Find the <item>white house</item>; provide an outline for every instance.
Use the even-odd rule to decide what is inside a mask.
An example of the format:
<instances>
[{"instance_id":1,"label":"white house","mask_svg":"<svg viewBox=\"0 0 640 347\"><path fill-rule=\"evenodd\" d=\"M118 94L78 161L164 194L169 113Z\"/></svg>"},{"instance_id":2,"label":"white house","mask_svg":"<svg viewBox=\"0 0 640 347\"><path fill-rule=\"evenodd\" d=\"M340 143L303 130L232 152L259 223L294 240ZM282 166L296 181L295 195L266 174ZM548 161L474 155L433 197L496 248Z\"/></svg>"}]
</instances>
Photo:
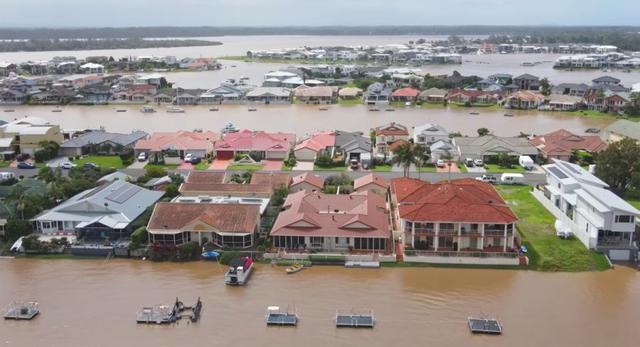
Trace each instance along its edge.
<instances>
[{"instance_id":1,"label":"white house","mask_svg":"<svg viewBox=\"0 0 640 347\"><path fill-rule=\"evenodd\" d=\"M434 143L439 141L450 142L449 133L445 128L439 125L435 124L427 124L423 125L414 127L414 136L413 134L414 143L423 145L424 146L428 146Z\"/></svg>"},{"instance_id":2,"label":"white house","mask_svg":"<svg viewBox=\"0 0 640 347\"><path fill-rule=\"evenodd\" d=\"M547 175L547 183L542 190L538 189L534 190L534 194L557 219L556 229L571 231L587 248L607 252L610 258L614 260L631 260L637 252L637 246L633 238L636 227L636 222L640 212L635 208L609 190L608 185L597 177L583 169L579 166L565 161L554 159L554 163L542 166Z\"/></svg>"}]
</instances>

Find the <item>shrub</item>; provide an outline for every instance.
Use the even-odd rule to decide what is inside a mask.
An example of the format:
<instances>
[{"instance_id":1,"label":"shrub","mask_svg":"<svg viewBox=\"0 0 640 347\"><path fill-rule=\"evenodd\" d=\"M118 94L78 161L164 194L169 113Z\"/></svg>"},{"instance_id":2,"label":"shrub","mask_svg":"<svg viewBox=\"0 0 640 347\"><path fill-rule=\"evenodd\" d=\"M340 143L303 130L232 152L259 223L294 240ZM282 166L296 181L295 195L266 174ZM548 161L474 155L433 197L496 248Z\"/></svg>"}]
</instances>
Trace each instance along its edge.
<instances>
[{"instance_id":1,"label":"shrub","mask_svg":"<svg viewBox=\"0 0 640 347\"><path fill-rule=\"evenodd\" d=\"M165 169L158 167L150 167L146 168L146 176L152 178L156 178L163 177L167 175L167 171Z\"/></svg>"},{"instance_id":2,"label":"shrub","mask_svg":"<svg viewBox=\"0 0 640 347\"><path fill-rule=\"evenodd\" d=\"M172 244L163 244L155 243L150 246L149 252L149 258L153 261L166 261L170 260L172 261L176 259L177 251L176 246Z\"/></svg>"},{"instance_id":3,"label":"shrub","mask_svg":"<svg viewBox=\"0 0 640 347\"><path fill-rule=\"evenodd\" d=\"M232 259L240 257L240 252L234 251L227 251L223 252L219 259L220 263L224 264L225 265L229 265L229 264Z\"/></svg>"},{"instance_id":4,"label":"shrub","mask_svg":"<svg viewBox=\"0 0 640 347\"><path fill-rule=\"evenodd\" d=\"M148 237L148 233L145 226L142 226L138 228L131 234L131 239L132 243L140 244L144 244L147 243Z\"/></svg>"},{"instance_id":5,"label":"shrub","mask_svg":"<svg viewBox=\"0 0 640 347\"><path fill-rule=\"evenodd\" d=\"M200 254L200 245L196 242L188 242L190 243L185 243L177 247L178 255L178 259L182 261L195 260L199 258Z\"/></svg>"}]
</instances>

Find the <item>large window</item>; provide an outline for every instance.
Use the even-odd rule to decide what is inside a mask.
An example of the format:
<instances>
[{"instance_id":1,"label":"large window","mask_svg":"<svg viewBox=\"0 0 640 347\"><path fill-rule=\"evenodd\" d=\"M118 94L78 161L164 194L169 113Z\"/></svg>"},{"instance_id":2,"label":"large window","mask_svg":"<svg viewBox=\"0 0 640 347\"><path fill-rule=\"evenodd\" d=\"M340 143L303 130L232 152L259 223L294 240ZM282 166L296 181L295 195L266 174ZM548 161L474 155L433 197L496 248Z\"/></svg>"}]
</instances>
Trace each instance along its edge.
<instances>
[{"instance_id":1,"label":"large window","mask_svg":"<svg viewBox=\"0 0 640 347\"><path fill-rule=\"evenodd\" d=\"M384 250L386 247L386 239L380 238L354 238L354 249L365 250Z\"/></svg>"},{"instance_id":2,"label":"large window","mask_svg":"<svg viewBox=\"0 0 640 347\"><path fill-rule=\"evenodd\" d=\"M615 216L615 222L618 223L633 223L634 221L634 216L628 215L619 215Z\"/></svg>"},{"instance_id":3,"label":"large window","mask_svg":"<svg viewBox=\"0 0 640 347\"><path fill-rule=\"evenodd\" d=\"M278 248L283 248L294 249L303 248L305 244L305 238L301 236L300 237L296 236L274 236L274 246Z\"/></svg>"}]
</instances>

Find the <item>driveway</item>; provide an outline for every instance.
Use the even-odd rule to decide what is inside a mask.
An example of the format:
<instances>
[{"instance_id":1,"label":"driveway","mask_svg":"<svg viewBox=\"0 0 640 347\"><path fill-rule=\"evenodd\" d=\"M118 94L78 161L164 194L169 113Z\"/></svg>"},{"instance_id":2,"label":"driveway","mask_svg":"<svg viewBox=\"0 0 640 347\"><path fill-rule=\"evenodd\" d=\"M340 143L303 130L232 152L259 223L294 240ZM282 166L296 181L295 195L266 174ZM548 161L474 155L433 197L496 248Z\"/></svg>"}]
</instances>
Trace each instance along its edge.
<instances>
[{"instance_id":1,"label":"driveway","mask_svg":"<svg viewBox=\"0 0 640 347\"><path fill-rule=\"evenodd\" d=\"M436 172L441 173L450 173L448 172L455 173L459 173L460 171L456 163L451 163L450 169L450 171L448 166L442 167L437 167L436 165Z\"/></svg>"},{"instance_id":2,"label":"driveway","mask_svg":"<svg viewBox=\"0 0 640 347\"><path fill-rule=\"evenodd\" d=\"M470 173L486 173L486 171L484 167L479 167L476 166L472 167L467 167L467 171Z\"/></svg>"},{"instance_id":3,"label":"driveway","mask_svg":"<svg viewBox=\"0 0 640 347\"><path fill-rule=\"evenodd\" d=\"M177 169L182 170L193 170L194 168L193 164L185 162L182 162L177 168Z\"/></svg>"},{"instance_id":4,"label":"driveway","mask_svg":"<svg viewBox=\"0 0 640 347\"><path fill-rule=\"evenodd\" d=\"M228 160L222 159L215 159L211 164L209 167L209 170L226 170L226 168L230 165L231 161L232 160L226 159Z\"/></svg>"},{"instance_id":5,"label":"driveway","mask_svg":"<svg viewBox=\"0 0 640 347\"><path fill-rule=\"evenodd\" d=\"M136 160L127 168L130 169L145 169L143 168L147 165L148 161L140 161Z\"/></svg>"},{"instance_id":6,"label":"driveway","mask_svg":"<svg viewBox=\"0 0 640 347\"><path fill-rule=\"evenodd\" d=\"M283 165L283 161L281 160L263 160L262 162L263 166L263 170L276 171L282 170L281 169Z\"/></svg>"},{"instance_id":7,"label":"driveway","mask_svg":"<svg viewBox=\"0 0 640 347\"><path fill-rule=\"evenodd\" d=\"M314 163L313 162L303 161L297 161L295 166L292 169L292 171L313 171L314 165Z\"/></svg>"}]
</instances>

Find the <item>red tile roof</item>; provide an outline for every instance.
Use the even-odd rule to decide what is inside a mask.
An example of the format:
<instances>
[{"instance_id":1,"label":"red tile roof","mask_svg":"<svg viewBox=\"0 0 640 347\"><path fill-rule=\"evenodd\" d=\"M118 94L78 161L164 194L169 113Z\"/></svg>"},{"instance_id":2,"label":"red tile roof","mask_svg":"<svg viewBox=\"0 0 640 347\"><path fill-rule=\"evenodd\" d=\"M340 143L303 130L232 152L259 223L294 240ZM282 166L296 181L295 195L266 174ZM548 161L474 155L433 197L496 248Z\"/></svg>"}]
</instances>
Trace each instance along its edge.
<instances>
[{"instance_id":1,"label":"red tile roof","mask_svg":"<svg viewBox=\"0 0 640 347\"><path fill-rule=\"evenodd\" d=\"M392 122L376 128L375 129L376 135L383 135L387 136L391 135L398 136L408 136L409 134L407 129L405 126L398 124L394 122Z\"/></svg>"},{"instance_id":2,"label":"red tile roof","mask_svg":"<svg viewBox=\"0 0 640 347\"><path fill-rule=\"evenodd\" d=\"M253 233L259 222L260 209L259 205L241 204L219 204L197 203L171 203L164 202L156 204L153 212L147 227L148 231L173 231L180 230L198 221L217 229L221 232L230 233Z\"/></svg>"},{"instance_id":3,"label":"red tile roof","mask_svg":"<svg viewBox=\"0 0 640 347\"><path fill-rule=\"evenodd\" d=\"M376 185L385 189L389 188L389 182L384 178L380 176L379 176L372 173L365 175L355 179L353 184L355 191L362 187L372 183Z\"/></svg>"},{"instance_id":4,"label":"red tile roof","mask_svg":"<svg viewBox=\"0 0 640 347\"><path fill-rule=\"evenodd\" d=\"M291 133L268 133L261 131L256 131L245 130L235 133L229 133L224 136L224 138L216 143L216 150L229 151L265 151L288 152L290 147L295 141L295 135Z\"/></svg>"},{"instance_id":5,"label":"red tile roof","mask_svg":"<svg viewBox=\"0 0 640 347\"><path fill-rule=\"evenodd\" d=\"M225 172L205 171L197 171L193 170L189 172L186 180L190 183L223 183L225 179Z\"/></svg>"},{"instance_id":6,"label":"red tile roof","mask_svg":"<svg viewBox=\"0 0 640 347\"><path fill-rule=\"evenodd\" d=\"M388 214L385 208L384 198L374 193L366 192L353 193L349 195L331 195L315 192L302 191L288 195L283 206L284 210L278 216L271 232L271 236L308 236L331 237L369 237L386 238L390 237L390 229L388 223Z\"/></svg>"},{"instance_id":7,"label":"red tile roof","mask_svg":"<svg viewBox=\"0 0 640 347\"><path fill-rule=\"evenodd\" d=\"M504 224L516 222L518 218L511 210L496 191L492 185L473 179L462 179L432 184L420 180L408 178L396 178L391 181L392 194L396 199L401 218L409 220L427 222L447 222L494 223Z\"/></svg>"},{"instance_id":8,"label":"red tile roof","mask_svg":"<svg viewBox=\"0 0 640 347\"><path fill-rule=\"evenodd\" d=\"M534 146L547 156L552 155L570 155L577 150L584 150L593 153L606 149L607 144L602 141L600 137L596 135L580 136L572 133L564 129L562 129L540 136L536 136L529 141Z\"/></svg>"},{"instance_id":9,"label":"red tile roof","mask_svg":"<svg viewBox=\"0 0 640 347\"><path fill-rule=\"evenodd\" d=\"M280 186L284 186L288 187L291 182L291 176L287 173L279 173L257 172L253 172L251 180L251 185L268 185L274 189Z\"/></svg>"},{"instance_id":10,"label":"red tile roof","mask_svg":"<svg viewBox=\"0 0 640 347\"><path fill-rule=\"evenodd\" d=\"M321 190L324 186L324 178L320 176L310 173L309 174L308 172L301 175L294 176L292 180L292 187L298 184L305 182Z\"/></svg>"},{"instance_id":11,"label":"red tile roof","mask_svg":"<svg viewBox=\"0 0 640 347\"><path fill-rule=\"evenodd\" d=\"M407 88L402 88L395 91L392 94L393 97L416 97L418 96L420 92L419 91L415 89L410 87L405 87Z\"/></svg>"},{"instance_id":12,"label":"red tile roof","mask_svg":"<svg viewBox=\"0 0 640 347\"><path fill-rule=\"evenodd\" d=\"M328 147L331 147L335 145L335 140L336 136L334 131L328 131L324 132L320 132L312 135L295 146L294 151L306 148L316 152L323 150Z\"/></svg>"},{"instance_id":13,"label":"red tile roof","mask_svg":"<svg viewBox=\"0 0 640 347\"><path fill-rule=\"evenodd\" d=\"M141 140L136 143L135 148L140 150L161 151L166 149L185 150L203 150L208 151L214 142L219 139L219 134L209 131L200 133L196 132L180 131L175 132L162 132L154 133L150 138Z\"/></svg>"}]
</instances>

